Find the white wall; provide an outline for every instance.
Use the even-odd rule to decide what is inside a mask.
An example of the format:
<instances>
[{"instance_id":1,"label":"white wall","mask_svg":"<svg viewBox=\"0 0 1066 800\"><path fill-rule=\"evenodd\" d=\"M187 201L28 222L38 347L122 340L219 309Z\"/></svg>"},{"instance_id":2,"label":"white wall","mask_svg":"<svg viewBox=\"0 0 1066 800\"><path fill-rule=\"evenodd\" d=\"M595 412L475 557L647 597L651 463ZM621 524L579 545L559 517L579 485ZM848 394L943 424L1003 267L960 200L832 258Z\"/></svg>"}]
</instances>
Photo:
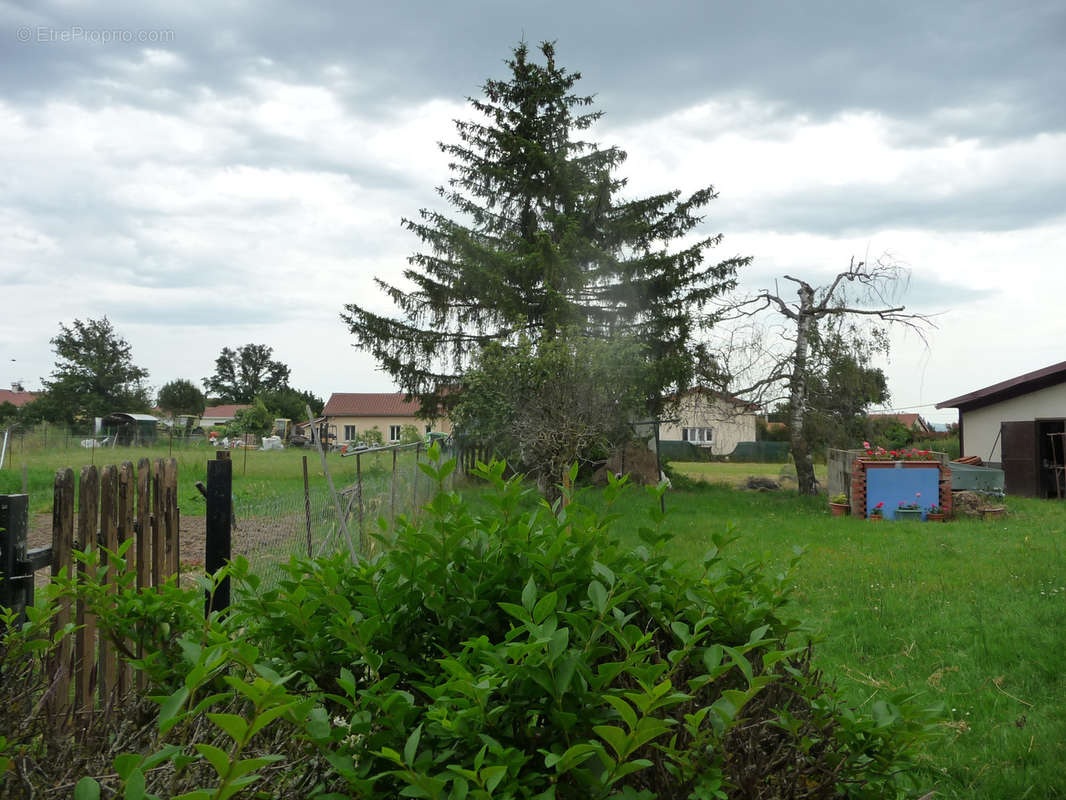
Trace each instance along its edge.
<instances>
[{"instance_id":1,"label":"white wall","mask_svg":"<svg viewBox=\"0 0 1066 800\"><path fill-rule=\"evenodd\" d=\"M1066 383L973 410L963 412L962 419L963 432L962 455L975 455L989 462L1001 463L1000 422L1027 421L1046 418L1055 419L1066 418Z\"/></svg>"},{"instance_id":2,"label":"white wall","mask_svg":"<svg viewBox=\"0 0 1066 800\"><path fill-rule=\"evenodd\" d=\"M717 455L725 455L731 453L739 442L756 440L755 415L728 401L700 392L692 392L683 396L676 406L667 409L664 416L680 418L680 422L662 424L660 431L660 441L682 441L682 429L692 427L711 428L713 432L711 452Z\"/></svg>"}]
</instances>

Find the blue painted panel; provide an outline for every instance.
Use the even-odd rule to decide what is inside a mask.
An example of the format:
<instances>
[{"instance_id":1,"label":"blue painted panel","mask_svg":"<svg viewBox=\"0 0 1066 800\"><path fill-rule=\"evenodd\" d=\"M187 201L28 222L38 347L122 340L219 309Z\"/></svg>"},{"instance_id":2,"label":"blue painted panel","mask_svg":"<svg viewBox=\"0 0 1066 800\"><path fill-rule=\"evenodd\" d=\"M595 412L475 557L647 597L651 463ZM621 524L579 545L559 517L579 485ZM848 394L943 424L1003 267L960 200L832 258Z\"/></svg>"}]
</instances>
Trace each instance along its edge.
<instances>
[{"instance_id":1,"label":"blue painted panel","mask_svg":"<svg viewBox=\"0 0 1066 800\"><path fill-rule=\"evenodd\" d=\"M894 468L867 468L867 515L880 502L884 503L883 510L885 519L894 519L896 509L901 501L907 503L916 502L922 509L922 517L924 521L928 505L939 504L939 471L938 467L922 468L904 468L899 464Z\"/></svg>"}]
</instances>

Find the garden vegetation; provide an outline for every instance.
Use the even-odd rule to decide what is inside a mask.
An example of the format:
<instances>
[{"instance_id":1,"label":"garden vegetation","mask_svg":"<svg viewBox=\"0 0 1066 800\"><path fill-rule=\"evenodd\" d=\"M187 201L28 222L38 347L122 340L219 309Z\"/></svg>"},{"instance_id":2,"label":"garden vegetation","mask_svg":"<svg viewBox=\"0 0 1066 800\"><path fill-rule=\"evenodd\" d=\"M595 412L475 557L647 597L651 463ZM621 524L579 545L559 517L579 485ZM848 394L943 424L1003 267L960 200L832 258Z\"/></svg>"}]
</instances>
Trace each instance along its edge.
<instances>
[{"instance_id":1,"label":"garden vegetation","mask_svg":"<svg viewBox=\"0 0 1066 800\"><path fill-rule=\"evenodd\" d=\"M130 585L111 595L99 583L59 581L21 628L9 615L0 655L0 690L7 712L0 719L0 791L14 797L26 786L39 796L216 799L243 796L351 798L731 798L907 797L920 743L936 728L934 716L903 697L880 699L862 712L848 705L812 665L804 626L787 614L789 571L770 577L755 567L731 567L720 554L728 539L720 535L698 563L676 564L669 556L670 532L653 497L636 546L623 548L612 535L612 508L625 486L612 480L602 509L533 501L522 482L505 479L503 463L481 467L478 476L490 485L474 503L442 487L455 462L421 465L440 488L420 519L380 528L378 555L354 564L342 556L290 562L286 578L267 590L239 558L228 570L237 600L228 612L203 617L203 591L215 585L205 577L197 587L140 593ZM129 660L150 681L150 702L131 697L123 709L103 709L87 734L68 735L43 713L48 657L58 638L48 632L56 598L81 593L90 603L102 628L132 653L142 644L146 656ZM90 576L101 570L97 552L84 556Z\"/></svg>"}]
</instances>

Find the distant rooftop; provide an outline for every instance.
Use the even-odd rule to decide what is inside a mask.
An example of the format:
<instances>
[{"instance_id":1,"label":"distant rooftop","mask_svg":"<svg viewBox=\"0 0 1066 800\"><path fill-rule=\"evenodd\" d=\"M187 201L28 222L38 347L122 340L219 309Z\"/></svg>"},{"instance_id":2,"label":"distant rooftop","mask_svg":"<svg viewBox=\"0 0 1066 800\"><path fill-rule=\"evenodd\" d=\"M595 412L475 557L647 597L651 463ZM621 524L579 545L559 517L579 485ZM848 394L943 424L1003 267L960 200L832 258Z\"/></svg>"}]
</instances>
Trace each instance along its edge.
<instances>
[{"instance_id":1,"label":"distant rooftop","mask_svg":"<svg viewBox=\"0 0 1066 800\"><path fill-rule=\"evenodd\" d=\"M8 389L0 389L0 405L6 402L12 404L17 407L21 407L34 400L37 399L39 393L22 391L15 391Z\"/></svg>"},{"instance_id":2,"label":"distant rooftop","mask_svg":"<svg viewBox=\"0 0 1066 800\"><path fill-rule=\"evenodd\" d=\"M233 418L239 410L250 408L250 404L228 404L226 405L219 405L206 407L201 417L216 418Z\"/></svg>"},{"instance_id":3,"label":"distant rooftop","mask_svg":"<svg viewBox=\"0 0 1066 800\"><path fill-rule=\"evenodd\" d=\"M323 416L368 416L417 417L420 407L419 401L413 399L408 402L402 392L393 393L332 393L323 410Z\"/></svg>"}]
</instances>

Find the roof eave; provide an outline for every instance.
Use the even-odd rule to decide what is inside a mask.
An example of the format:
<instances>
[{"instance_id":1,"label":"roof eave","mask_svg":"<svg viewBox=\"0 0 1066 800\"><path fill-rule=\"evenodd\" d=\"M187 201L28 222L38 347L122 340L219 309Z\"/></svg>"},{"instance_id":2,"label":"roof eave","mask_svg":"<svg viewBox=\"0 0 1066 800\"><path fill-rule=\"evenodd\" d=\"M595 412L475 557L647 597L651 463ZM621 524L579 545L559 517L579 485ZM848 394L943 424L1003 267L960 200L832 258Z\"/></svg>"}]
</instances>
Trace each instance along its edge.
<instances>
[{"instance_id":1,"label":"roof eave","mask_svg":"<svg viewBox=\"0 0 1066 800\"><path fill-rule=\"evenodd\" d=\"M1066 381L1066 362L1062 362L1022 375L936 404L936 409L949 408L956 408L960 410L972 410L1035 391L1057 385Z\"/></svg>"}]
</instances>

